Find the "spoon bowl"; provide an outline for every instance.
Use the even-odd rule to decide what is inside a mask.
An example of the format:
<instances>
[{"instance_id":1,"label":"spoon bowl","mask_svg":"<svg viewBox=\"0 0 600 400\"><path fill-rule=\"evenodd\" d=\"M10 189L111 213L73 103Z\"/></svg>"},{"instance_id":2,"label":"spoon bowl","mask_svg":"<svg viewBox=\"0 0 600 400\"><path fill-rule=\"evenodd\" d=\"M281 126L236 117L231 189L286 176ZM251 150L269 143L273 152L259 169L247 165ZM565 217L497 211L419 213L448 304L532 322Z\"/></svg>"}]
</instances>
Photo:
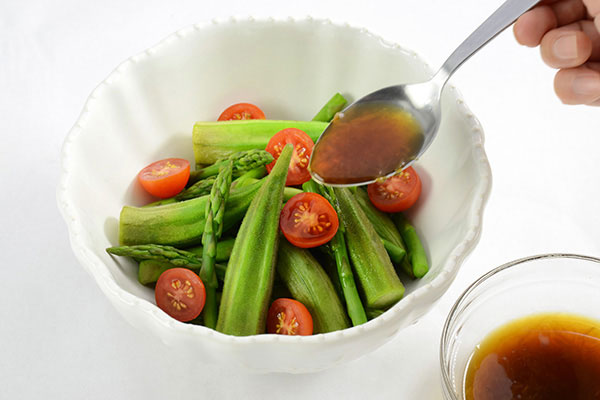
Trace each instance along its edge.
<instances>
[{"instance_id":1,"label":"spoon bowl","mask_svg":"<svg viewBox=\"0 0 600 400\"><path fill-rule=\"evenodd\" d=\"M411 165L416 159L415 154L422 154L432 142L439 127L441 119L440 88L434 79L422 83L390 86L371 93L348 106L337 115L316 142L309 166L312 176L317 182L335 186L352 186L358 184L367 184L383 177L388 177ZM340 161L340 151L350 162ZM369 161L368 155L372 155L377 159ZM367 155L366 162L362 155Z\"/></svg>"},{"instance_id":2,"label":"spoon bowl","mask_svg":"<svg viewBox=\"0 0 600 400\"><path fill-rule=\"evenodd\" d=\"M377 90L359 99L340 112L327 127L316 142L309 163L309 170L315 181L332 186L351 186L368 184L393 175L408 167L425 152L436 136L441 122L441 93L449 77L468 59L486 44L509 26L521 15L537 4L541 0L507 0L470 35L458 47L449 57L432 79L424 82L391 86ZM393 124L388 121L401 114L409 116L414 121ZM356 143L354 147L348 151L348 142ZM421 136L417 141L416 135Z\"/></svg>"}]
</instances>

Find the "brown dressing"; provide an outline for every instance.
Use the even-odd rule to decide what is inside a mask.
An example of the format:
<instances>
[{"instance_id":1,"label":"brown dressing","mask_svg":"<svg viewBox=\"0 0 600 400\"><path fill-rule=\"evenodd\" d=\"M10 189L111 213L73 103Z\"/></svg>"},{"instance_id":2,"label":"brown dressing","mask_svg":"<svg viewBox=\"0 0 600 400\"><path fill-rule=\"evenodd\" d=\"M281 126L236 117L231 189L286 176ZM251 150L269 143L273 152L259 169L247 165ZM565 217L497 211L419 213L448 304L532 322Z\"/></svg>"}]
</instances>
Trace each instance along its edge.
<instances>
[{"instance_id":1,"label":"brown dressing","mask_svg":"<svg viewBox=\"0 0 600 400\"><path fill-rule=\"evenodd\" d=\"M320 139L313 151L309 169L324 182L332 184L353 184L375 179L400 169L409 162L420 149L424 140L421 128L412 115L397 107L381 103L366 103L353 107L347 111L336 116Z\"/></svg>"},{"instance_id":2,"label":"brown dressing","mask_svg":"<svg viewBox=\"0 0 600 400\"><path fill-rule=\"evenodd\" d=\"M564 314L538 314L511 322L490 334L474 352L468 365L465 380L465 399L470 400L503 400L518 399L522 400L543 399L577 400L600 399L600 322L574 315Z\"/></svg>"}]
</instances>

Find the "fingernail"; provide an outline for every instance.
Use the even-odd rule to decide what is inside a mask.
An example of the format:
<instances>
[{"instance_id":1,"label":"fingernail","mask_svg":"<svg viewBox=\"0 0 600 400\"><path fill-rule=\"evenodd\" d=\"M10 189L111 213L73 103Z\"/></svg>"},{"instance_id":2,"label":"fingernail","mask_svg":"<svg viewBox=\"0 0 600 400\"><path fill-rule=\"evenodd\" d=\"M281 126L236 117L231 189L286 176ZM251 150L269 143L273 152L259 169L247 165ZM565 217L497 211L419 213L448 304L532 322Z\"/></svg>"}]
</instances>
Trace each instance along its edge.
<instances>
[{"instance_id":1,"label":"fingernail","mask_svg":"<svg viewBox=\"0 0 600 400\"><path fill-rule=\"evenodd\" d=\"M572 84L572 88L574 93L580 95L600 95L600 76L596 74L585 75L579 76L574 79Z\"/></svg>"},{"instance_id":2,"label":"fingernail","mask_svg":"<svg viewBox=\"0 0 600 400\"><path fill-rule=\"evenodd\" d=\"M575 35L571 34L565 34L556 40L553 46L553 52L556 57L563 60L569 60L577 58L577 39Z\"/></svg>"}]
</instances>

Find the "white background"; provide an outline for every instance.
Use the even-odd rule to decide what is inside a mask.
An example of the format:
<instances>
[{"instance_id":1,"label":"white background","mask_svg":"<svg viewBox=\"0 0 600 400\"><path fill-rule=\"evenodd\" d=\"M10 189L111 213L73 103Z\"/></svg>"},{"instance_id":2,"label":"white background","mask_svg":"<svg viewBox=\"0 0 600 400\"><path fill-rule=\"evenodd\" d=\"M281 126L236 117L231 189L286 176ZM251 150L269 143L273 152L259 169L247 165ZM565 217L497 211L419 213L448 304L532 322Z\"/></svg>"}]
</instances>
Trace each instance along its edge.
<instances>
[{"instance_id":1,"label":"white background","mask_svg":"<svg viewBox=\"0 0 600 400\"><path fill-rule=\"evenodd\" d=\"M600 256L600 157L600 109L561 105L552 92L553 71L540 62L538 51L517 46L509 29L459 69L452 80L484 127L486 147L494 178L493 189L484 217L484 229L479 245L466 261L453 285L433 311L374 353L334 369L307 375L254 375L224 367L208 366L171 351L156 339L132 328L112 307L74 258L55 198L61 144L79 114L89 93L123 60L146 49L177 29L199 22L232 16L318 17L366 28L419 53L431 66L439 66L454 47L502 2L498 0L342 1L311 0L295 1L211 1L105 0L93 2L76 0L32 1L0 0L0 267L0 399L141 399L188 398L261 399L269 398L310 399L330 398L441 399L438 352L440 331L450 306L469 283L495 266L526 255L565 251Z\"/></svg>"}]
</instances>

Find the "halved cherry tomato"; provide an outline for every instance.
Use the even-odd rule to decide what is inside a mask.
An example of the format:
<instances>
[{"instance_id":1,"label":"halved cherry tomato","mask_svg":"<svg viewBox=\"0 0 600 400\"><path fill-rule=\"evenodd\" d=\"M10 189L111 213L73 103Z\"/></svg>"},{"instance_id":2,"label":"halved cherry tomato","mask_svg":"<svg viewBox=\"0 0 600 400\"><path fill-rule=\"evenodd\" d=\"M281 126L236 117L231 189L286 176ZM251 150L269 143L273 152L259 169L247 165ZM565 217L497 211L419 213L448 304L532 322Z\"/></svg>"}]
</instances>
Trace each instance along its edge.
<instances>
[{"instance_id":1,"label":"halved cherry tomato","mask_svg":"<svg viewBox=\"0 0 600 400\"><path fill-rule=\"evenodd\" d=\"M309 311L302 303L296 300L287 298L279 298L272 303L269 309L267 317L267 332L271 333L289 335L312 335L313 331L313 321Z\"/></svg>"},{"instance_id":2,"label":"halved cherry tomato","mask_svg":"<svg viewBox=\"0 0 600 400\"><path fill-rule=\"evenodd\" d=\"M310 173L307 169L314 143L310 137L304 131L294 128L286 128L275 134L268 142L266 149L274 157L274 161L266 166L268 172L270 173L286 144L290 143L294 145L294 150L288 171L286 185L299 185L310 180Z\"/></svg>"},{"instance_id":3,"label":"halved cherry tomato","mask_svg":"<svg viewBox=\"0 0 600 400\"><path fill-rule=\"evenodd\" d=\"M412 167L408 167L398 174L386 179L382 182L376 182L369 185L367 190L371 202L380 210L386 212L398 212L406 210L412 206L420 196L422 185L421 181L417 173Z\"/></svg>"},{"instance_id":4,"label":"halved cherry tomato","mask_svg":"<svg viewBox=\"0 0 600 400\"><path fill-rule=\"evenodd\" d=\"M261 109L254 105L249 103L238 103L230 106L222 112L217 121L240 120L261 119L265 119L265 115Z\"/></svg>"},{"instance_id":5,"label":"halved cherry tomato","mask_svg":"<svg viewBox=\"0 0 600 400\"><path fill-rule=\"evenodd\" d=\"M326 243L331 240L336 233L339 226L339 221L335 210L327 200L319 194L307 192L308 193L300 193L292 197L285 205L282 210L280 218L280 227L284 235L289 242L298 247L305 248L312 248Z\"/></svg>"},{"instance_id":6,"label":"halved cherry tomato","mask_svg":"<svg viewBox=\"0 0 600 400\"><path fill-rule=\"evenodd\" d=\"M206 294L204 284L196 273L186 268L173 268L167 270L161 274L156 284L155 293L156 305L173 318L183 322L191 321L200 315L205 303Z\"/></svg>"},{"instance_id":7,"label":"halved cherry tomato","mask_svg":"<svg viewBox=\"0 0 600 400\"><path fill-rule=\"evenodd\" d=\"M147 192L155 196L162 198L168 198L177 194L185 187L190 175L190 164L186 159L173 158L169 158L152 163L141 170L138 175L138 180Z\"/></svg>"}]
</instances>

